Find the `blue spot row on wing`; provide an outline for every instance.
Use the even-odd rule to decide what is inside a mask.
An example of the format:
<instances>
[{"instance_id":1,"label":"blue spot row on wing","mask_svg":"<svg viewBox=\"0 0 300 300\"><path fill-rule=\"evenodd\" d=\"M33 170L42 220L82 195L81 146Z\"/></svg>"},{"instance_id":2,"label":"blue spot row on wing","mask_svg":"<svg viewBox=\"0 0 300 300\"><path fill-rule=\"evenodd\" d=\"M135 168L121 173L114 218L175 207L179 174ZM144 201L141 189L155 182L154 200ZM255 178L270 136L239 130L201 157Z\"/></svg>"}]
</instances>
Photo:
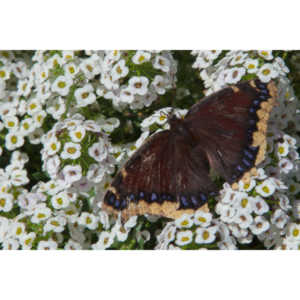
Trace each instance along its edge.
<instances>
[{"instance_id":1,"label":"blue spot row on wing","mask_svg":"<svg viewBox=\"0 0 300 300\"><path fill-rule=\"evenodd\" d=\"M127 207L129 202L137 203L141 200L143 200L150 204L153 203L157 203L161 204L166 201L173 202L176 200L174 196L170 194L164 193L159 194L154 192L150 193L142 192L135 194L132 193L122 197L117 197L112 191L108 191L105 197L104 202L108 205L112 207L117 210L122 210ZM195 209L200 207L206 203L208 199L204 193L197 193L199 194L187 195L180 195L178 200L180 204L179 209Z\"/></svg>"}]
</instances>

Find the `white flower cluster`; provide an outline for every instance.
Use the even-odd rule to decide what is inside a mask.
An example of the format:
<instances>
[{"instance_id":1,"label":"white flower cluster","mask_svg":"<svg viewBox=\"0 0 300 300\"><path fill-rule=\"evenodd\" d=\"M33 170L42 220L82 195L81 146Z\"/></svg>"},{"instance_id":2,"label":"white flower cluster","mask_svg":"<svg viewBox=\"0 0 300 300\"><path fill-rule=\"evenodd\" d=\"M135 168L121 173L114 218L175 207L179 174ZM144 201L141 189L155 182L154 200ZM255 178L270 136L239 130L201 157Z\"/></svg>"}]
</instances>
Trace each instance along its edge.
<instances>
[{"instance_id":1,"label":"white flower cluster","mask_svg":"<svg viewBox=\"0 0 300 300\"><path fill-rule=\"evenodd\" d=\"M118 221L111 220L107 214L101 210L101 202L95 201L95 194L100 200L105 193L116 166L127 157L126 148L111 145L110 134L120 126L120 119L100 113L102 107L111 102L116 110L121 111L127 107L134 109L146 107L175 85L177 66L170 51L37 51L33 54L29 52L0 51L0 155L6 160L5 167L0 169L0 249L54 249L58 248L73 249L104 249L110 247L114 241L125 242L131 229L136 225L136 217L131 218L124 226ZM42 174L27 174L33 164L40 164ZM148 240L148 234L138 232L136 240ZM29 178L44 178L33 185Z\"/></svg>"}]
</instances>

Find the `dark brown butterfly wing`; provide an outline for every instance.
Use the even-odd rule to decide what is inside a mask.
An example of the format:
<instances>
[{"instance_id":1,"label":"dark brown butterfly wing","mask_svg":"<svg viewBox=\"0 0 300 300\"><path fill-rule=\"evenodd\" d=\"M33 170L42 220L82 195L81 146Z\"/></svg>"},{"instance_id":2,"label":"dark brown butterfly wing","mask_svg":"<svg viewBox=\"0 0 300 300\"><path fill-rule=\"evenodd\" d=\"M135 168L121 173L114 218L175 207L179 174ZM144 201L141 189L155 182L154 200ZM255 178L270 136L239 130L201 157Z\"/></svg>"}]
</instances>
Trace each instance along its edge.
<instances>
[{"instance_id":1,"label":"dark brown butterfly wing","mask_svg":"<svg viewBox=\"0 0 300 300\"><path fill-rule=\"evenodd\" d=\"M256 81L244 82L232 87L226 88L217 93L206 98L193 106L190 110L185 119L185 123L188 129L192 132L200 147L205 151L208 157L211 167L229 183L232 183L244 176L245 180L250 174L247 172L260 163L264 158L266 146L266 133L269 114L274 104L276 95L276 89L273 81L267 85L257 80Z\"/></svg>"},{"instance_id":2,"label":"dark brown butterfly wing","mask_svg":"<svg viewBox=\"0 0 300 300\"><path fill-rule=\"evenodd\" d=\"M264 84L257 80L239 84L222 90L204 99L192 107L184 120L170 119L171 129L157 133L148 139L136 153L129 160L115 178L104 199L103 208L114 213L122 212L122 217L126 219L131 216L148 213L174 218L178 217L184 213L192 213L198 209L207 210L207 199L209 194L218 190L208 175L212 169L232 184L242 177L246 180L249 175L249 170L255 170L255 166L263 160L266 145L265 138L268 118L276 97L276 89L273 83Z\"/></svg>"},{"instance_id":3,"label":"dark brown butterfly wing","mask_svg":"<svg viewBox=\"0 0 300 300\"><path fill-rule=\"evenodd\" d=\"M177 218L183 213L191 213L200 208L207 212L207 198L209 193L216 190L216 187L209 177L209 164L206 155L201 149L193 147L189 141L189 137L180 135L180 132L166 130L153 135L129 160L118 174L112 183L110 188L105 197L103 206L106 210L116 213L122 210L122 217L125 219L133 215L139 215L147 213L165 216L171 218Z\"/></svg>"}]
</instances>

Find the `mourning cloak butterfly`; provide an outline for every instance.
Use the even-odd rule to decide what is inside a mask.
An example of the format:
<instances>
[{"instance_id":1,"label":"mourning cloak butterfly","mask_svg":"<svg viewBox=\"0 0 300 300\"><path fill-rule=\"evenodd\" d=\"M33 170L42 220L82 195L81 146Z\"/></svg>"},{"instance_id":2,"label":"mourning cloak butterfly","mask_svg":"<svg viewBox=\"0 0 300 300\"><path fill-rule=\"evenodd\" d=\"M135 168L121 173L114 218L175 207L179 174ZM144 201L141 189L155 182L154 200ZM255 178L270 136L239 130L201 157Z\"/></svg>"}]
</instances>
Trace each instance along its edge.
<instances>
[{"instance_id":1,"label":"mourning cloak butterfly","mask_svg":"<svg viewBox=\"0 0 300 300\"><path fill-rule=\"evenodd\" d=\"M273 82L266 84L258 80L251 80L221 90L209 96L192 106L184 119L178 119L173 115L169 120L170 130L160 131L149 138L134 154L116 176L104 198L103 208L112 213L121 213L123 219L127 219L134 215L151 214L163 216L170 218L178 218L184 213L191 214L198 210L208 211L207 201L209 196L217 193L218 189L209 174L213 171L235 187L237 181L241 179L247 181L256 171L255 167L265 159L267 122L276 98L276 88Z\"/></svg>"}]
</instances>

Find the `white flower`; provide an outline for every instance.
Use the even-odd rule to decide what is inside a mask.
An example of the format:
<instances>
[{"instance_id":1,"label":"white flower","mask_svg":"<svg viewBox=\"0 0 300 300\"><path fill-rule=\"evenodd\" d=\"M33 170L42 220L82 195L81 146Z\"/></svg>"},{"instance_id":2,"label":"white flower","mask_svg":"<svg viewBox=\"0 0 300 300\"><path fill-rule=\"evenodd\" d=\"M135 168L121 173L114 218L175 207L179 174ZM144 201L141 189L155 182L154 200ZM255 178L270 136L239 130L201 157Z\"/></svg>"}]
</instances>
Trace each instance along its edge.
<instances>
[{"instance_id":1,"label":"white flower","mask_svg":"<svg viewBox=\"0 0 300 300\"><path fill-rule=\"evenodd\" d=\"M273 58L272 51L270 50L259 50L258 53L258 55L266 60L272 60Z\"/></svg>"},{"instance_id":2,"label":"white flower","mask_svg":"<svg viewBox=\"0 0 300 300\"><path fill-rule=\"evenodd\" d=\"M244 66L246 69L248 73L253 74L251 73L256 73L258 69L258 60L256 59L251 59L249 58L245 61Z\"/></svg>"},{"instance_id":3,"label":"white flower","mask_svg":"<svg viewBox=\"0 0 300 300\"><path fill-rule=\"evenodd\" d=\"M14 199L12 195L7 193L0 192L0 211L9 212L13 207Z\"/></svg>"},{"instance_id":4,"label":"white flower","mask_svg":"<svg viewBox=\"0 0 300 300\"><path fill-rule=\"evenodd\" d=\"M125 228L128 229L135 227L137 223L137 216L133 216L129 218L129 219L124 225Z\"/></svg>"},{"instance_id":5,"label":"white flower","mask_svg":"<svg viewBox=\"0 0 300 300\"><path fill-rule=\"evenodd\" d=\"M250 213L246 211L240 210L235 217L235 221L240 227L240 228L244 229L248 228L253 221L253 218Z\"/></svg>"},{"instance_id":6,"label":"white flower","mask_svg":"<svg viewBox=\"0 0 300 300\"><path fill-rule=\"evenodd\" d=\"M250 228L253 234L258 235L268 230L270 226L270 223L262 216L256 216L252 225L250 225Z\"/></svg>"},{"instance_id":7,"label":"white flower","mask_svg":"<svg viewBox=\"0 0 300 300\"><path fill-rule=\"evenodd\" d=\"M143 63L149 61L151 57L151 54L148 52L140 50L138 50L132 58L132 62L135 64L139 64L138 65Z\"/></svg>"},{"instance_id":8,"label":"white flower","mask_svg":"<svg viewBox=\"0 0 300 300\"><path fill-rule=\"evenodd\" d=\"M91 230L93 230L97 228L98 226L98 219L95 215L85 212L83 212L78 219L78 224L82 225L86 227Z\"/></svg>"},{"instance_id":9,"label":"white flower","mask_svg":"<svg viewBox=\"0 0 300 300\"><path fill-rule=\"evenodd\" d=\"M166 90L166 88L168 85L169 84L167 79L164 77L160 75L156 75L154 78L154 79L151 84L154 88L156 92L160 95L161 95L165 94Z\"/></svg>"},{"instance_id":10,"label":"white flower","mask_svg":"<svg viewBox=\"0 0 300 300\"><path fill-rule=\"evenodd\" d=\"M137 77L138 76L134 76L132 77L131 77L128 83L130 90L135 94L141 95L145 95L146 94L148 90L148 86L149 82L148 78L143 76Z\"/></svg>"},{"instance_id":11,"label":"white flower","mask_svg":"<svg viewBox=\"0 0 300 300\"><path fill-rule=\"evenodd\" d=\"M268 197L272 195L275 191L275 186L272 180L270 179L265 179L261 184L257 185L255 189L257 193L264 197Z\"/></svg>"},{"instance_id":12,"label":"white flower","mask_svg":"<svg viewBox=\"0 0 300 300\"><path fill-rule=\"evenodd\" d=\"M98 165L100 164L91 164L89 167L87 174L87 179L95 183L99 183L104 177L105 173L105 169L101 166Z\"/></svg>"},{"instance_id":13,"label":"white flower","mask_svg":"<svg viewBox=\"0 0 300 300\"><path fill-rule=\"evenodd\" d=\"M4 240L2 244L3 250L18 250L20 245L18 241L12 238L8 238Z\"/></svg>"},{"instance_id":14,"label":"white flower","mask_svg":"<svg viewBox=\"0 0 300 300\"><path fill-rule=\"evenodd\" d=\"M65 181L70 184L77 181L81 179L82 175L82 169L80 165L68 165L64 167L63 172L64 178L65 176Z\"/></svg>"},{"instance_id":15,"label":"white flower","mask_svg":"<svg viewBox=\"0 0 300 300\"><path fill-rule=\"evenodd\" d=\"M109 232L103 231L102 231L99 236L99 239L97 243L92 245L92 248L95 250L101 250L109 248L112 244L114 239L114 234Z\"/></svg>"},{"instance_id":16,"label":"white flower","mask_svg":"<svg viewBox=\"0 0 300 300\"><path fill-rule=\"evenodd\" d=\"M52 137L50 140L46 141L45 150L47 151L48 155L52 156L53 155L59 151L61 146L61 142L59 141L58 140L56 137Z\"/></svg>"},{"instance_id":17,"label":"white flower","mask_svg":"<svg viewBox=\"0 0 300 300\"><path fill-rule=\"evenodd\" d=\"M78 108L79 107L84 107L95 102L96 100L96 95L93 93L94 89L92 85L90 84L86 84L84 87L76 89L75 93L74 93Z\"/></svg>"},{"instance_id":18,"label":"white flower","mask_svg":"<svg viewBox=\"0 0 300 300\"><path fill-rule=\"evenodd\" d=\"M64 191L63 191L59 193L53 196L52 195L51 202L52 206L56 209L60 209L68 207L68 206L70 202L69 197L68 197L66 192Z\"/></svg>"},{"instance_id":19,"label":"white flower","mask_svg":"<svg viewBox=\"0 0 300 300\"><path fill-rule=\"evenodd\" d=\"M44 230L45 232L52 231L57 232L61 232L65 229L66 221L65 217L59 216L55 217L52 217L47 220L45 225L44 226Z\"/></svg>"},{"instance_id":20,"label":"white flower","mask_svg":"<svg viewBox=\"0 0 300 300\"><path fill-rule=\"evenodd\" d=\"M33 216L31 218L31 222L37 224L38 224L43 221L47 220L51 215L52 212L50 208L46 207L42 207L35 210Z\"/></svg>"},{"instance_id":21,"label":"white flower","mask_svg":"<svg viewBox=\"0 0 300 300\"><path fill-rule=\"evenodd\" d=\"M176 235L176 239L175 243L179 246L183 246L189 244L193 241L193 232L189 230L184 230L186 231L178 231Z\"/></svg>"},{"instance_id":22,"label":"white flower","mask_svg":"<svg viewBox=\"0 0 300 300\"><path fill-rule=\"evenodd\" d=\"M117 240L123 242L127 240L128 236L130 230L129 229L122 226L121 222L118 221L114 226L111 231L117 238Z\"/></svg>"},{"instance_id":23,"label":"white flower","mask_svg":"<svg viewBox=\"0 0 300 300\"><path fill-rule=\"evenodd\" d=\"M131 88L129 87L125 88L123 88L120 93L120 100L123 102L128 103L132 103L134 100L134 94Z\"/></svg>"},{"instance_id":24,"label":"white flower","mask_svg":"<svg viewBox=\"0 0 300 300\"><path fill-rule=\"evenodd\" d=\"M81 154L81 148L80 144L78 144L71 142L67 142L66 144L65 142L64 148L60 155L62 159L71 159L73 160L79 158Z\"/></svg>"},{"instance_id":25,"label":"white flower","mask_svg":"<svg viewBox=\"0 0 300 300\"><path fill-rule=\"evenodd\" d=\"M13 238L15 238L20 239L25 233L26 235L25 224L21 222L16 222L14 223L13 224L11 228L11 234Z\"/></svg>"},{"instance_id":26,"label":"white flower","mask_svg":"<svg viewBox=\"0 0 300 300\"><path fill-rule=\"evenodd\" d=\"M37 113L41 111L42 109L42 107L40 101L37 99L33 99L28 103L27 108L27 113L32 116Z\"/></svg>"},{"instance_id":27,"label":"white flower","mask_svg":"<svg viewBox=\"0 0 300 300\"><path fill-rule=\"evenodd\" d=\"M67 73L67 76L73 77L77 74L79 70L77 66L77 65L74 64L76 63L71 62L69 63L65 65L64 66L64 70L66 75Z\"/></svg>"},{"instance_id":28,"label":"white flower","mask_svg":"<svg viewBox=\"0 0 300 300\"><path fill-rule=\"evenodd\" d=\"M277 146L277 154L279 158L282 157L286 157L288 155L289 151L289 144L288 142L284 142L282 143L278 143Z\"/></svg>"},{"instance_id":29,"label":"white flower","mask_svg":"<svg viewBox=\"0 0 300 300\"><path fill-rule=\"evenodd\" d=\"M102 139L100 139L99 142L95 143L90 147L89 146L88 152L89 156L90 156L96 160L97 162L101 162L106 159L107 155L108 155L107 148L106 148L104 143Z\"/></svg>"},{"instance_id":30,"label":"white flower","mask_svg":"<svg viewBox=\"0 0 300 300\"><path fill-rule=\"evenodd\" d=\"M111 71L112 79L114 81L119 80L121 78L126 77L129 71L128 67L127 67L124 59L122 59L115 64Z\"/></svg>"},{"instance_id":31,"label":"white flower","mask_svg":"<svg viewBox=\"0 0 300 300\"><path fill-rule=\"evenodd\" d=\"M253 211L258 215L263 215L263 214L268 212L269 211L269 207L265 200L258 196L257 196L253 198Z\"/></svg>"},{"instance_id":32,"label":"white flower","mask_svg":"<svg viewBox=\"0 0 300 300\"><path fill-rule=\"evenodd\" d=\"M278 72L274 69L273 65L269 63L267 63L260 67L260 68L257 73L258 76L261 81L267 83L265 82L269 82L272 78L276 78L278 76Z\"/></svg>"},{"instance_id":33,"label":"white flower","mask_svg":"<svg viewBox=\"0 0 300 300\"><path fill-rule=\"evenodd\" d=\"M5 147L9 150L14 150L22 146L23 146L24 142L24 137L18 132L9 132L11 133L6 134L5 139Z\"/></svg>"},{"instance_id":34,"label":"white flower","mask_svg":"<svg viewBox=\"0 0 300 300\"><path fill-rule=\"evenodd\" d=\"M22 121L21 120L20 127L20 133L24 136L25 136L33 132L36 128L36 124L32 118L27 118Z\"/></svg>"},{"instance_id":35,"label":"white flower","mask_svg":"<svg viewBox=\"0 0 300 300\"><path fill-rule=\"evenodd\" d=\"M289 226L288 235L292 238L296 240L300 240L300 225L295 223L290 223Z\"/></svg>"},{"instance_id":36,"label":"white flower","mask_svg":"<svg viewBox=\"0 0 300 300\"><path fill-rule=\"evenodd\" d=\"M236 65L243 64L245 60L248 55L248 53L243 53L242 51L238 51L238 52L234 54L233 58L231 59L230 64L232 66Z\"/></svg>"},{"instance_id":37,"label":"white flower","mask_svg":"<svg viewBox=\"0 0 300 300\"><path fill-rule=\"evenodd\" d=\"M51 115L54 119L59 120L61 116L65 113L66 109L66 106L64 101L63 98L59 97L57 97L55 102L52 106L48 107L46 111Z\"/></svg>"},{"instance_id":38,"label":"white flower","mask_svg":"<svg viewBox=\"0 0 300 300\"><path fill-rule=\"evenodd\" d=\"M18 128L19 123L19 119L15 116L9 116L11 115L4 117L3 118L3 125L12 132L13 131L17 130Z\"/></svg>"},{"instance_id":39,"label":"white flower","mask_svg":"<svg viewBox=\"0 0 300 300\"><path fill-rule=\"evenodd\" d=\"M71 85L72 87L73 82L72 78L69 76L64 76L60 75L62 76L57 77L55 81L53 82L52 87L51 86L53 92L57 92L59 95L64 96L68 95Z\"/></svg>"},{"instance_id":40,"label":"white flower","mask_svg":"<svg viewBox=\"0 0 300 300\"><path fill-rule=\"evenodd\" d=\"M279 229L283 229L287 223L289 219L289 216L281 209L276 209L271 218L271 222L276 225Z\"/></svg>"},{"instance_id":41,"label":"white flower","mask_svg":"<svg viewBox=\"0 0 300 300\"><path fill-rule=\"evenodd\" d=\"M198 244L205 244L212 243L215 239L216 238L217 226L210 226L212 227L202 228L197 228L196 233L195 242Z\"/></svg>"},{"instance_id":42,"label":"white flower","mask_svg":"<svg viewBox=\"0 0 300 300\"><path fill-rule=\"evenodd\" d=\"M170 64L171 64L169 60L166 58L160 55L158 55L157 57L156 55L153 65L154 68L162 70L164 72L169 72L170 68Z\"/></svg>"},{"instance_id":43,"label":"white flower","mask_svg":"<svg viewBox=\"0 0 300 300\"><path fill-rule=\"evenodd\" d=\"M45 241L43 240L39 242L37 246L37 250L56 250L58 246L56 241L51 240Z\"/></svg>"},{"instance_id":44,"label":"white flower","mask_svg":"<svg viewBox=\"0 0 300 300\"><path fill-rule=\"evenodd\" d=\"M255 187L256 183L256 181L255 180L251 178L249 182L245 182L242 180L240 180L238 184L239 184L239 190L243 192L249 192Z\"/></svg>"},{"instance_id":45,"label":"white flower","mask_svg":"<svg viewBox=\"0 0 300 300\"><path fill-rule=\"evenodd\" d=\"M183 214L181 217L175 220L175 225L179 228L189 228L193 226L193 221L191 217L191 215L187 214Z\"/></svg>"},{"instance_id":46,"label":"white flower","mask_svg":"<svg viewBox=\"0 0 300 300\"><path fill-rule=\"evenodd\" d=\"M69 134L73 142L81 142L84 137L85 137L86 131L84 127L80 125L78 126L74 129L70 131L69 130Z\"/></svg>"},{"instance_id":47,"label":"white flower","mask_svg":"<svg viewBox=\"0 0 300 300\"><path fill-rule=\"evenodd\" d=\"M32 245L36 237L36 234L34 232L30 232L30 233L25 234L20 237L20 243L21 245L23 250L27 250L32 248Z\"/></svg>"},{"instance_id":48,"label":"white flower","mask_svg":"<svg viewBox=\"0 0 300 300\"><path fill-rule=\"evenodd\" d=\"M55 68L62 65L63 64L63 60L59 54L57 53L55 54L47 60L47 67L51 68L49 69Z\"/></svg>"},{"instance_id":49,"label":"white flower","mask_svg":"<svg viewBox=\"0 0 300 300\"><path fill-rule=\"evenodd\" d=\"M82 246L80 245L81 244L71 239L66 243L66 245L64 247L65 250L82 250Z\"/></svg>"},{"instance_id":50,"label":"white flower","mask_svg":"<svg viewBox=\"0 0 300 300\"><path fill-rule=\"evenodd\" d=\"M282 172L286 174L288 174L294 167L293 163L287 158L283 158L279 160L278 167L280 168L280 172Z\"/></svg>"},{"instance_id":51,"label":"white flower","mask_svg":"<svg viewBox=\"0 0 300 300\"><path fill-rule=\"evenodd\" d=\"M246 71L244 67L236 67L229 69L228 74L225 80L226 82L227 83L234 84L240 81L243 76L245 75Z\"/></svg>"},{"instance_id":52,"label":"white flower","mask_svg":"<svg viewBox=\"0 0 300 300\"><path fill-rule=\"evenodd\" d=\"M239 192L237 195L237 199L235 203L235 207L239 210L250 213L253 211L253 202L254 198L249 196L247 193L243 192Z\"/></svg>"},{"instance_id":53,"label":"white flower","mask_svg":"<svg viewBox=\"0 0 300 300\"><path fill-rule=\"evenodd\" d=\"M210 213L204 212L200 210L194 214L194 222L196 225L200 225L202 227L208 227L210 225L212 218L212 214Z\"/></svg>"},{"instance_id":54,"label":"white flower","mask_svg":"<svg viewBox=\"0 0 300 300\"><path fill-rule=\"evenodd\" d=\"M83 72L86 78L90 80L91 79L92 79L101 72L101 62L100 57L97 56L97 55L93 55L89 58L85 59L81 62L79 67Z\"/></svg>"},{"instance_id":55,"label":"white flower","mask_svg":"<svg viewBox=\"0 0 300 300\"><path fill-rule=\"evenodd\" d=\"M27 176L27 171L25 170L16 169L11 172L11 183L16 186L19 186L27 184L29 181L28 177Z\"/></svg>"},{"instance_id":56,"label":"white flower","mask_svg":"<svg viewBox=\"0 0 300 300\"><path fill-rule=\"evenodd\" d=\"M291 180L288 182L289 186L288 189L291 194L293 195L297 195L300 191L300 183L297 182L293 180Z\"/></svg>"},{"instance_id":57,"label":"white flower","mask_svg":"<svg viewBox=\"0 0 300 300\"><path fill-rule=\"evenodd\" d=\"M33 119L35 123L35 127L41 127L43 124L43 122L45 118L47 115L47 113L43 110L42 110L38 112L33 115Z\"/></svg>"}]
</instances>

